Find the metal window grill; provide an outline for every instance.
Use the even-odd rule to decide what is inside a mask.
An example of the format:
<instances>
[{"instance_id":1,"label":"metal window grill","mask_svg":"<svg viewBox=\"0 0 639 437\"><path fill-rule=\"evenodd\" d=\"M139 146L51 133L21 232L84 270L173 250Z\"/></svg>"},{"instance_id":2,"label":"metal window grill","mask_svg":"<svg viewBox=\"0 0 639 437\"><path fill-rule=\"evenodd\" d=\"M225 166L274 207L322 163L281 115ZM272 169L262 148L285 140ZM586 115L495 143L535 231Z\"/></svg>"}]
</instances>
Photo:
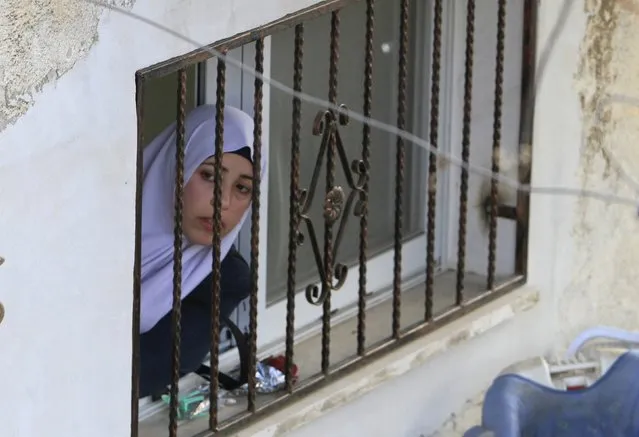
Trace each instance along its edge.
<instances>
[{"instance_id":1,"label":"metal window grill","mask_svg":"<svg viewBox=\"0 0 639 437\"><path fill-rule=\"evenodd\" d=\"M360 156L351 163L342 143L340 127L348 123L348 117L331 109L319 111L313 128L321 143L317 161L327 167L323 190L319 189L319 172L313 173L309 189L300 186L300 142L302 101L292 96L288 263L285 354L286 358L286 391L274 401L261 405L256 401L256 366L260 189L257 182L252 195L250 268L252 287L249 300L249 324L250 364L246 412L220 422L217 407L220 331L220 244L221 160L215 160L215 186L213 286L210 403L208 430L198 435L226 434L304 394L320 387L398 347L433 330L503 294L525 280L528 212L528 195L519 191L516 206L501 205L498 200L498 184L494 179L484 205L489 222L489 239L486 293L469 300L464 293L469 181L469 171L460 169L459 206L455 306L444 314L435 314L433 308L433 288L435 273L435 221L438 163L436 155L430 154L427 167L428 181L426 239L425 304L423 322L402 331L400 324L401 292L406 143L401 137L396 140L392 307L392 335L388 340L374 347L366 347L366 332L369 165L371 154L371 125L363 124ZM138 437L138 399L140 314L142 161L145 84L148 80L177 72L177 128L175 196L173 333L173 373L170 391L169 436L178 436L177 401L179 377L181 310L181 229L185 133L187 69L212 57L207 50L201 49L140 71L136 74L138 121L137 219L134 284L131 436ZM359 0L326 0L275 22L210 45L220 53L251 43L255 49L254 69L260 72L264 69L264 38L281 30L294 27L293 89L303 91L304 28L307 21L330 13L329 76L327 101L339 105L337 85L340 49L340 16L342 9ZM322 305L321 374L293 386L294 328L296 284L296 256L302 235L312 244L321 286L309 286L305 292L309 304ZM331 293L342 286L348 269L335 261L346 221L354 213L359 219L359 283L356 346L353 359L332 367L330 351L331 315ZM399 10L399 53L396 126L403 130L407 125L409 18L409 0L366 0L364 37L363 108L355 108L367 116L372 116L374 69L375 5L382 1L392 1ZM534 100L536 0L525 0L523 23L522 95L519 143L531 145ZM471 135L476 0L467 0L461 158L467 163L472 152ZM499 173L503 98L506 12L507 0L494 0L497 4L497 36L492 145L492 171ZM443 0L432 0L432 57L430 77L430 143L437 148L440 111L440 74L442 66ZM516 221L516 277L503 284L497 283L495 274L498 217ZM254 176L258 182L262 156L263 81L254 79ZM226 63L218 58L216 88L216 156L222 153L226 74ZM324 223L315 223L308 213L311 203L323 195ZM335 171L338 166L346 173L346 189L335 185ZM519 171L520 182L529 183L529 171ZM315 228L324 227L323 241L316 240Z\"/></svg>"}]
</instances>

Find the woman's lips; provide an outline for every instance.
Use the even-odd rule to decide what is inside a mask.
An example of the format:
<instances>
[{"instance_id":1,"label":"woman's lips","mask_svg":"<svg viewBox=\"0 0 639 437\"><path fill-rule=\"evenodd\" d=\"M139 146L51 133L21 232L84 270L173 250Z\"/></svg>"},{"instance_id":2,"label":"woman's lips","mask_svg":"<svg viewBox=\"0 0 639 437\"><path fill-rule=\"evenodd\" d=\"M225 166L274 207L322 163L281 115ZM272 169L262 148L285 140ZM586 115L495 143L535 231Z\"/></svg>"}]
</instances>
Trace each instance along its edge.
<instances>
[{"instance_id":1,"label":"woman's lips","mask_svg":"<svg viewBox=\"0 0 639 437\"><path fill-rule=\"evenodd\" d=\"M199 220L202 226L206 231L211 232L213 231L213 224L211 219L201 218Z\"/></svg>"},{"instance_id":2,"label":"woman's lips","mask_svg":"<svg viewBox=\"0 0 639 437\"><path fill-rule=\"evenodd\" d=\"M200 218L199 220L203 228L208 232L212 233L213 231L213 220L209 218ZM220 225L222 232L225 228L224 222L221 222Z\"/></svg>"}]
</instances>

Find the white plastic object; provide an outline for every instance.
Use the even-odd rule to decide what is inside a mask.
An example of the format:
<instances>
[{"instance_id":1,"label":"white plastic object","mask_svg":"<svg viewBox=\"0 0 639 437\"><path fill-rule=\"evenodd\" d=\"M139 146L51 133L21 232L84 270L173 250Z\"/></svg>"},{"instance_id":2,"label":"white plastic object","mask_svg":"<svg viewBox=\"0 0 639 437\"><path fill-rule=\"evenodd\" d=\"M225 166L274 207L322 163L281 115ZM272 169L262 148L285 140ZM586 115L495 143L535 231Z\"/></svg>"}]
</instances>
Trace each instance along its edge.
<instances>
[{"instance_id":1,"label":"white plastic object","mask_svg":"<svg viewBox=\"0 0 639 437\"><path fill-rule=\"evenodd\" d=\"M603 326L598 326L584 331L575 338L569 346L565 354L566 358L574 357L579 353L586 343L592 340L602 338L619 342L631 347L634 345L639 349L639 333L623 330L618 328ZM626 350L629 348L625 347L621 350Z\"/></svg>"},{"instance_id":2,"label":"white plastic object","mask_svg":"<svg viewBox=\"0 0 639 437\"><path fill-rule=\"evenodd\" d=\"M599 326L584 331L575 338L570 345L564 357L551 358L537 357L524 360L507 367L501 373L516 374L545 386L561 390L574 390L588 387L604 375L621 354L628 351L634 344L639 350L639 333L625 331L621 329L603 326ZM612 340L614 344L605 346L599 345L589 350L588 356L581 351L589 341L602 338Z\"/></svg>"},{"instance_id":3,"label":"white plastic object","mask_svg":"<svg viewBox=\"0 0 639 437\"><path fill-rule=\"evenodd\" d=\"M618 357L617 353L602 352L597 359L589 359L583 356L567 360L550 360L543 357L537 357L521 361L504 369L500 374L516 374L545 386L560 390L573 390L588 387L605 374Z\"/></svg>"},{"instance_id":4,"label":"white plastic object","mask_svg":"<svg viewBox=\"0 0 639 437\"><path fill-rule=\"evenodd\" d=\"M545 386L561 390L573 390L588 387L605 374L620 355L628 351L634 344L639 350L639 333L631 332L609 327L596 327L584 331L574 339L563 358L550 358L536 357L521 361L506 368L501 373L516 374ZM613 340L613 344L604 346L600 345L590 349L587 355L581 351L589 341L602 338Z\"/></svg>"}]
</instances>

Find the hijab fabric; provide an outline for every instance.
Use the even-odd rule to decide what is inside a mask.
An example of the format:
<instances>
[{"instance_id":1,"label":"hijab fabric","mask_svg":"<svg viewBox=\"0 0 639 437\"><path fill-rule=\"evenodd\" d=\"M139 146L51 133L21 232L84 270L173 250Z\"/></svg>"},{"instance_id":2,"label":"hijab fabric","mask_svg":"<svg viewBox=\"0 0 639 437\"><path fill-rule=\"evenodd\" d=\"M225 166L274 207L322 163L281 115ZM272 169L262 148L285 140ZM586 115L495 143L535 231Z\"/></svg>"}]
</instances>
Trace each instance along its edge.
<instances>
[{"instance_id":1,"label":"hijab fabric","mask_svg":"<svg viewBox=\"0 0 639 437\"><path fill-rule=\"evenodd\" d=\"M149 331L173 308L174 190L176 167L176 123L173 123L155 138L143 151L142 247L141 286L141 315L140 328L142 333ZM184 185L188 182L201 163L215 154L216 122L216 108L212 105L202 105L190 112L185 121ZM193 244L184 237L182 247L182 300L194 290L212 271L212 247ZM225 107L224 114L223 149L225 153L234 152L246 147L253 151L253 120L249 115L234 107ZM240 221L221 241L221 261L225 258L248 215L248 208ZM265 167L265 158L262 162L262 175Z\"/></svg>"}]
</instances>

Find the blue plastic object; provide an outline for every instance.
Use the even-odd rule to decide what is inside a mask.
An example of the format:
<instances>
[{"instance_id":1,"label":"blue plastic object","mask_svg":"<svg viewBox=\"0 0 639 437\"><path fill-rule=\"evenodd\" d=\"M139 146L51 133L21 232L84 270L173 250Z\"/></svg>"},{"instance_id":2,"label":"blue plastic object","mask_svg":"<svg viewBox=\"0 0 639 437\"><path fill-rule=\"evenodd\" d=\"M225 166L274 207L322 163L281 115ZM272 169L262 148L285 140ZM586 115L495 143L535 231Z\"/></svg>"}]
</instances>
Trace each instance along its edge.
<instances>
[{"instance_id":1,"label":"blue plastic object","mask_svg":"<svg viewBox=\"0 0 639 437\"><path fill-rule=\"evenodd\" d=\"M482 426L473 427L465 433L463 437L635 437L639 437L639 352L631 351L619 357L606 373L588 388L577 391L564 391L546 387L518 375L506 374L496 378L485 396L482 413Z\"/></svg>"}]
</instances>

